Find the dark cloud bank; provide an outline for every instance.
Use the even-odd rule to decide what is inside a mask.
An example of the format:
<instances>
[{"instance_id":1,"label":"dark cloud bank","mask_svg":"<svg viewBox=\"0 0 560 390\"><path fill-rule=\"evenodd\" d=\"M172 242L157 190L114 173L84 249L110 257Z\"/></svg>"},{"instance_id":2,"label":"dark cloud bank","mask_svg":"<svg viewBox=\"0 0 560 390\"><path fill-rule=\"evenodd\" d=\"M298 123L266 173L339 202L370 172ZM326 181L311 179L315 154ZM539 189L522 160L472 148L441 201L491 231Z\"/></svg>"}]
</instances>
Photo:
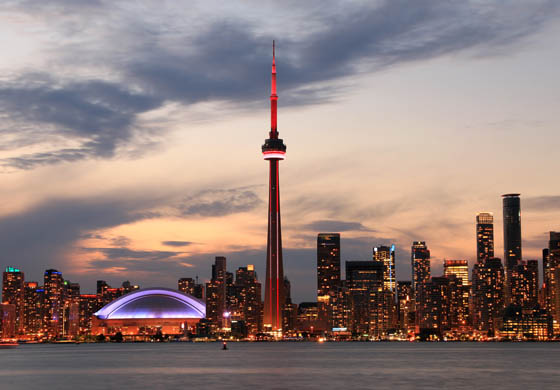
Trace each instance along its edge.
<instances>
[{"instance_id":1,"label":"dark cloud bank","mask_svg":"<svg viewBox=\"0 0 560 390\"><path fill-rule=\"evenodd\" d=\"M110 42L104 42L100 30L100 43L110 48L121 46L128 55L113 58L109 53L98 53L103 66L112 66L121 77L121 81L85 80L60 80L42 73L23 73L18 78L0 83L0 111L17 124L26 124L26 131L21 135L28 142L45 143L55 135L78 141L80 146L18 156L2 160L3 166L18 169L30 169L47 164L91 158L113 158L121 147L132 146L142 150L142 143L137 143L136 136L149 130L135 127L135 121L139 114L161 107L167 102L179 102L186 105L208 101L224 101L247 107L264 106L269 81L270 41L286 34L262 34L255 25L234 17L215 20L200 28L195 34L177 31L176 37L188 50L178 54L162 37L161 31L153 31L138 20L133 23L122 23L120 35ZM487 53L504 48L538 30L549 20L558 16L558 1L513 2L506 5L498 1L483 4L472 1L390 0L373 5L349 3L325 2L313 12L312 22L323 27L298 38L280 39L278 63L281 80L282 105L321 103L338 92L329 82L342 79L360 72L384 68L391 65L474 49ZM87 13L92 6L112 13L119 19L118 10L112 9L110 3L98 2L94 4L74 3L70 10L73 14ZM76 62L74 66L80 67L79 57L86 52L89 61L97 57L85 47L72 58L72 47L61 45L59 54ZM24 9L40 12L43 8L30 1ZM12 134L19 131L12 126L3 130ZM68 7L68 2L58 2L57 7ZM304 4L300 12L309 12ZM323 10L339 9L331 14ZM91 23L87 17L81 23Z\"/></svg>"}]
</instances>

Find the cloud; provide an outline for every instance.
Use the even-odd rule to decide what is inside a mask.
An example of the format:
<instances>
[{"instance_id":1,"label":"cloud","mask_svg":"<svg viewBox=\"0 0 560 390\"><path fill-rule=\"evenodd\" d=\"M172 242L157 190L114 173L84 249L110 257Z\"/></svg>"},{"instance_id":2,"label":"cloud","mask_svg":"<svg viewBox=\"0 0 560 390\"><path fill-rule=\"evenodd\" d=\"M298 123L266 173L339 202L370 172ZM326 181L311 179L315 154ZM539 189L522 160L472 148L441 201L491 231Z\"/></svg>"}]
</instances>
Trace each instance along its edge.
<instances>
[{"instance_id":1,"label":"cloud","mask_svg":"<svg viewBox=\"0 0 560 390\"><path fill-rule=\"evenodd\" d=\"M317 220L305 225L304 224L304 229L309 230L320 232L334 232L357 231L367 231L372 232L376 230L368 228L361 223L357 222L352 222L332 220Z\"/></svg>"},{"instance_id":2,"label":"cloud","mask_svg":"<svg viewBox=\"0 0 560 390\"><path fill-rule=\"evenodd\" d=\"M539 212L544 212L560 210L560 196L539 196L537 197L530 197L522 199L522 208L525 210Z\"/></svg>"},{"instance_id":3,"label":"cloud","mask_svg":"<svg viewBox=\"0 0 560 390\"><path fill-rule=\"evenodd\" d=\"M424 60L468 50L479 55L494 55L531 34L558 15L559 2L551 0L509 2L507 8L499 1L482 4L476 1L444 2L433 0L392 0L372 3L346 2L343 7L338 1L298 5L291 13L290 35L282 33L238 12L209 18L197 18L198 7L192 10L153 8L150 13L138 12L139 5L116 7L110 3L95 3L96 12L85 2L58 1L53 9L71 7L72 13L53 20L52 9L33 1L10 6L14 12L30 13L36 18L44 18L52 32L60 33L61 38L51 42L48 52L50 62L67 69L63 74L19 71L19 76L0 85L0 111L7 119L4 130L17 137L19 141L33 139L47 150L8 157L1 162L5 166L20 169L29 169L48 164L77 161L89 158L113 158L119 155L119 147L133 146L143 149L137 138L154 130L137 124L139 115L174 101L185 106L207 101L224 102L247 109L266 106L265 92L269 88L270 42L279 36L278 61L284 106L320 103L337 95L341 86L332 83L339 80L348 85L350 76L412 61ZM61 138L70 140L78 146L52 148L53 141ZM267 8L256 7L252 12L268 21ZM195 18L194 29L182 19ZM109 24L104 16L109 12L115 22ZM17 128L29 128L23 134L13 131Z\"/></svg>"},{"instance_id":4,"label":"cloud","mask_svg":"<svg viewBox=\"0 0 560 390\"><path fill-rule=\"evenodd\" d=\"M232 189L216 189L206 190L185 199L178 207L179 212L183 217L193 216L210 217L223 216L236 213L251 211L263 203L262 201L254 191L247 188L236 188Z\"/></svg>"},{"instance_id":5,"label":"cloud","mask_svg":"<svg viewBox=\"0 0 560 390\"><path fill-rule=\"evenodd\" d=\"M188 246L192 244L192 242L188 241L162 241L162 245L170 246L175 247L181 247Z\"/></svg>"}]
</instances>

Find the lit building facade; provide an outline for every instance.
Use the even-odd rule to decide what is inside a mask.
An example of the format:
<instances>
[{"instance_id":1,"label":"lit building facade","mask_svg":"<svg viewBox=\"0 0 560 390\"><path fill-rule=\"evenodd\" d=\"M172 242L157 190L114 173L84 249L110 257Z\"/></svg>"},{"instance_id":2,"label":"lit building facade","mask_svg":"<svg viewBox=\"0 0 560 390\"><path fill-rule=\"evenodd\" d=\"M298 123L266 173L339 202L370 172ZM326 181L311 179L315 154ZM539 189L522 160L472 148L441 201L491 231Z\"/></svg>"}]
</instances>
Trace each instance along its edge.
<instances>
[{"instance_id":1,"label":"lit building facade","mask_svg":"<svg viewBox=\"0 0 560 390\"><path fill-rule=\"evenodd\" d=\"M494 235L493 214L486 212L477 213L476 220L477 251L477 263L481 264L487 259L494 258Z\"/></svg>"},{"instance_id":2,"label":"lit building facade","mask_svg":"<svg viewBox=\"0 0 560 390\"><path fill-rule=\"evenodd\" d=\"M236 273L235 284L235 288L237 299L237 306L234 312L239 317L238 320L242 320L247 328L248 335L254 335L258 333L262 330L262 319L261 284L258 280L254 265L247 265L247 267L239 267Z\"/></svg>"},{"instance_id":3,"label":"lit building facade","mask_svg":"<svg viewBox=\"0 0 560 390\"><path fill-rule=\"evenodd\" d=\"M499 258L491 258L480 264L478 263L473 266L473 322L475 329L494 335L505 306L504 296L505 278L504 268Z\"/></svg>"},{"instance_id":4,"label":"lit building facade","mask_svg":"<svg viewBox=\"0 0 560 390\"><path fill-rule=\"evenodd\" d=\"M199 299L204 299L204 286L198 282L198 276L196 279L190 278L182 278L178 280L178 290L185 293L195 297Z\"/></svg>"},{"instance_id":5,"label":"lit building facade","mask_svg":"<svg viewBox=\"0 0 560 390\"><path fill-rule=\"evenodd\" d=\"M524 308L535 308L538 304L539 282L539 266L537 260L530 260L526 261L522 260L512 269L511 304L518 305Z\"/></svg>"},{"instance_id":6,"label":"lit building facade","mask_svg":"<svg viewBox=\"0 0 560 390\"><path fill-rule=\"evenodd\" d=\"M423 290L421 286L430 279L431 270L430 265L430 252L426 245L426 243L422 241L414 241L412 245L411 252L412 280L412 287L414 295L414 300L416 307L416 311L418 314L418 306L422 300L421 294ZM419 325L419 317L416 316L417 328Z\"/></svg>"},{"instance_id":7,"label":"lit building facade","mask_svg":"<svg viewBox=\"0 0 560 390\"><path fill-rule=\"evenodd\" d=\"M550 231L549 242L548 248L544 252L544 273L543 277L544 283L546 307L549 313L552 315L553 319L557 324L560 323L560 232L556 232Z\"/></svg>"},{"instance_id":8,"label":"lit building facade","mask_svg":"<svg viewBox=\"0 0 560 390\"><path fill-rule=\"evenodd\" d=\"M10 339L16 337L16 307L14 304L6 303L0 303L0 337L4 339Z\"/></svg>"},{"instance_id":9,"label":"lit building facade","mask_svg":"<svg viewBox=\"0 0 560 390\"><path fill-rule=\"evenodd\" d=\"M135 291L125 295L105 306L95 313L92 322L92 335L114 335L119 332L126 337L139 337L152 336L159 333L174 336L182 336L188 333L196 333L196 327L199 321L206 316L205 303L193 297L175 290L162 288L148 288Z\"/></svg>"},{"instance_id":10,"label":"lit building facade","mask_svg":"<svg viewBox=\"0 0 560 390\"><path fill-rule=\"evenodd\" d=\"M45 270L44 277L44 282L43 323L45 336L49 339L58 339L62 337L64 333L63 324L64 326L64 280L62 276L62 273L54 269Z\"/></svg>"},{"instance_id":11,"label":"lit building facade","mask_svg":"<svg viewBox=\"0 0 560 390\"><path fill-rule=\"evenodd\" d=\"M43 313L44 289L39 286L37 282L25 282L24 287L24 334L27 336L39 336L43 330L42 322L43 320Z\"/></svg>"},{"instance_id":12,"label":"lit building facade","mask_svg":"<svg viewBox=\"0 0 560 390\"><path fill-rule=\"evenodd\" d=\"M395 244L390 246L378 246L373 248L373 260L383 262L385 267L384 272L384 288L394 293L396 292L395 260Z\"/></svg>"},{"instance_id":13,"label":"lit building facade","mask_svg":"<svg viewBox=\"0 0 560 390\"><path fill-rule=\"evenodd\" d=\"M340 233L319 233L317 239L317 296L333 296L340 283L341 278L340 261Z\"/></svg>"},{"instance_id":14,"label":"lit building facade","mask_svg":"<svg viewBox=\"0 0 560 390\"><path fill-rule=\"evenodd\" d=\"M15 308L15 332L20 335L24 329L24 274L20 269L13 267L7 267L3 273L2 298L3 303L13 304Z\"/></svg>"},{"instance_id":15,"label":"lit building facade","mask_svg":"<svg viewBox=\"0 0 560 390\"><path fill-rule=\"evenodd\" d=\"M398 313L399 329L407 333L414 332L415 326L414 317L415 313L414 296L412 288L412 281L397 281L397 301Z\"/></svg>"},{"instance_id":16,"label":"lit building facade","mask_svg":"<svg viewBox=\"0 0 560 390\"><path fill-rule=\"evenodd\" d=\"M226 277L227 279L226 261L226 257L216 257L215 262L212 266L212 278L206 285L206 317L210 322L211 331L215 332L222 328L224 324L224 314L226 311Z\"/></svg>"},{"instance_id":17,"label":"lit building facade","mask_svg":"<svg viewBox=\"0 0 560 390\"><path fill-rule=\"evenodd\" d=\"M504 261L506 281L506 306L511 302L513 285L512 281L514 269L522 259L521 226L520 201L520 194L506 194L502 196L503 198L503 209L504 253Z\"/></svg>"}]
</instances>

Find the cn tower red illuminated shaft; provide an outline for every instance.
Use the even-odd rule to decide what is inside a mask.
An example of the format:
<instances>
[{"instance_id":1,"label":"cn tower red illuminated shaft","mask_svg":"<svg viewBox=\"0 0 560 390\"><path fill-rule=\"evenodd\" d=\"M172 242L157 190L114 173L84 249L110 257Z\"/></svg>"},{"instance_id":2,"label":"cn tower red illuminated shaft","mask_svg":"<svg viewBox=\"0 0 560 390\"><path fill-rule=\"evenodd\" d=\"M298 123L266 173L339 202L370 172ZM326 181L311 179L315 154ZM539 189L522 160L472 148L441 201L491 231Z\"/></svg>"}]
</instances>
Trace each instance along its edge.
<instances>
[{"instance_id":1,"label":"cn tower red illuminated shaft","mask_svg":"<svg viewBox=\"0 0 560 390\"><path fill-rule=\"evenodd\" d=\"M270 99L271 105L271 128L268 139L266 139L262 149L264 159L269 161L269 201L268 224L267 251L266 276L264 314L264 328L277 334L282 332L282 308L284 304L282 244L281 235L280 201L279 192L279 161L284 159L286 148L282 139L278 139L277 122L277 105L275 51L275 46L273 41L271 93Z\"/></svg>"}]
</instances>

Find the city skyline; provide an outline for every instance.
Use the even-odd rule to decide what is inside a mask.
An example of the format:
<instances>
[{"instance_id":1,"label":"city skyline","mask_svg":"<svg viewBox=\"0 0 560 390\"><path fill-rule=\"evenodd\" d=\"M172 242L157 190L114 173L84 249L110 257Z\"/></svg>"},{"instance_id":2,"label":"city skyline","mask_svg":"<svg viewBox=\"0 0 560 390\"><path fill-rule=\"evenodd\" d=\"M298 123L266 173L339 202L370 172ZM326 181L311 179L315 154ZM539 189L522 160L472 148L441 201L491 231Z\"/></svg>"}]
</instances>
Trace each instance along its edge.
<instances>
[{"instance_id":1,"label":"city skyline","mask_svg":"<svg viewBox=\"0 0 560 390\"><path fill-rule=\"evenodd\" d=\"M282 134L290 141L290 157L283 163L282 182L284 264L295 301L314 301L315 293L316 233L341 232L341 260L371 260L372 247L396 244L396 280L410 280L410 246L413 241L425 241L430 251L432 275L443 275L443 259L467 259L471 268L476 261L475 215L486 210L494 214L494 249L497 258L504 254L501 194L521 192L523 259L540 259L550 231L559 231L560 184L555 183L555 146L558 142L556 110L559 87L554 64L559 60L558 5L551 1L515 2L506 9L491 1L483 13L474 1L440 7L436 2L418 2L411 6L397 1L368 5L350 2L318 12L318 3L301 4L289 12L276 4L224 6L218 14L202 2L187 11L169 5L147 13L133 5L112 7L102 3L69 5L59 2L23 7L14 2L0 7L6 56L1 65L0 110L3 122L0 156L4 188L0 216L1 266L13 265L25 270L28 279L40 281L44 269L60 269L68 279L81 281L84 291L94 291L97 277L114 284L128 278L143 286L175 286L175 275L208 281L214 256L226 256L233 268L252 263L264 283L267 182L258 151L269 112L265 105L271 41L277 39ZM111 22L103 17L108 10L115 16Z\"/></svg>"}]
</instances>

